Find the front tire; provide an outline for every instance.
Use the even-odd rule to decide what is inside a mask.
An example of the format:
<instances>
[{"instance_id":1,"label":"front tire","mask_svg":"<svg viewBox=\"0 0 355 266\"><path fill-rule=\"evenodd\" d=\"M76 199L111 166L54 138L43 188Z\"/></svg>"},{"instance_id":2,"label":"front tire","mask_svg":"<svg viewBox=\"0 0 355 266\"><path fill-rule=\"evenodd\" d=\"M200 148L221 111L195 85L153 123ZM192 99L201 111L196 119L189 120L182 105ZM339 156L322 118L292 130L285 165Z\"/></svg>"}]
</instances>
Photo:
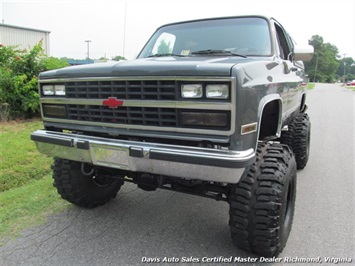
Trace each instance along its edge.
<instances>
[{"instance_id":1,"label":"front tire","mask_svg":"<svg viewBox=\"0 0 355 266\"><path fill-rule=\"evenodd\" d=\"M296 191L296 180L297 172L295 159L291 150L286 146L276 143L271 144L262 144L258 147L256 163L246 169L239 183L232 186L229 198L230 202L230 229L233 242L238 248L267 257L277 256L282 251L285 246L291 230L294 215Z\"/></svg>"},{"instance_id":2,"label":"front tire","mask_svg":"<svg viewBox=\"0 0 355 266\"><path fill-rule=\"evenodd\" d=\"M122 180L112 178L110 175L99 172L89 165L78 162L64 159L56 158L55 157L53 167L52 165L54 182L53 184L62 198L78 206L86 208L93 208L104 204L116 196L116 195L123 183Z\"/></svg>"}]
</instances>

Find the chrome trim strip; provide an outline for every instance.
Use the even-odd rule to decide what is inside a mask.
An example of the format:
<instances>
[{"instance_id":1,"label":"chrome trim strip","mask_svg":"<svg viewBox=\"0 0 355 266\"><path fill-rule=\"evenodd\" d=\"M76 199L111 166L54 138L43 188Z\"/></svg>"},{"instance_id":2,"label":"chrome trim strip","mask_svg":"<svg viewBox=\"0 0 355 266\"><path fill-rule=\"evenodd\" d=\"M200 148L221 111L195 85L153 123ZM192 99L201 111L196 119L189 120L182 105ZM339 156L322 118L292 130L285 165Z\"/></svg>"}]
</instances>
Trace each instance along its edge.
<instances>
[{"instance_id":1,"label":"chrome trim strip","mask_svg":"<svg viewBox=\"0 0 355 266\"><path fill-rule=\"evenodd\" d=\"M206 101L202 102L188 101L167 101L145 100L123 100L122 107L143 107L166 108L191 109L219 110L232 110L232 104L223 102L210 102ZM41 103L48 104L60 104L79 105L102 106L104 99L86 99L64 98L56 98L52 97L50 98L46 97L41 99ZM116 108L120 109L120 106Z\"/></svg>"},{"instance_id":2,"label":"chrome trim strip","mask_svg":"<svg viewBox=\"0 0 355 266\"><path fill-rule=\"evenodd\" d=\"M191 128L168 127L146 126L133 125L123 124L101 123L96 122L92 122L72 120L63 119L47 118L44 117L43 120L45 122L55 122L69 124L93 126L98 126L110 128L134 129L167 132L185 133L200 134L205 134L212 135L229 136L234 133L234 128L228 131L216 130L211 130Z\"/></svg>"},{"instance_id":3,"label":"chrome trim strip","mask_svg":"<svg viewBox=\"0 0 355 266\"><path fill-rule=\"evenodd\" d=\"M46 131L44 130L37 130L31 134L31 139L35 142L37 147L40 152L50 156L90 163L95 165L120 169L136 172L145 172L164 175L218 182L234 183L238 182L245 167L251 165L255 160L255 152L252 148L244 151L238 151L182 146L144 142L109 139L98 137Z\"/></svg>"}]
</instances>

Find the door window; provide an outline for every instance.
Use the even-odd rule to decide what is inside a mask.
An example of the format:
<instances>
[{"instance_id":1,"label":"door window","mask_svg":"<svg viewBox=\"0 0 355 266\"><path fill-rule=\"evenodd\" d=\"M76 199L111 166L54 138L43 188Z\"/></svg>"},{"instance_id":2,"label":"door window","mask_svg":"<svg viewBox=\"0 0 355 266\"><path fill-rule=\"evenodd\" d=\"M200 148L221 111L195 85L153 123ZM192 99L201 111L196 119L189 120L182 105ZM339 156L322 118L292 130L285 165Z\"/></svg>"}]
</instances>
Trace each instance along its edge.
<instances>
[{"instance_id":1,"label":"door window","mask_svg":"<svg viewBox=\"0 0 355 266\"><path fill-rule=\"evenodd\" d=\"M277 34L277 38L280 49L280 57L285 60L290 60L291 62L291 51L287 36L283 29L278 25L275 23L276 32Z\"/></svg>"}]
</instances>

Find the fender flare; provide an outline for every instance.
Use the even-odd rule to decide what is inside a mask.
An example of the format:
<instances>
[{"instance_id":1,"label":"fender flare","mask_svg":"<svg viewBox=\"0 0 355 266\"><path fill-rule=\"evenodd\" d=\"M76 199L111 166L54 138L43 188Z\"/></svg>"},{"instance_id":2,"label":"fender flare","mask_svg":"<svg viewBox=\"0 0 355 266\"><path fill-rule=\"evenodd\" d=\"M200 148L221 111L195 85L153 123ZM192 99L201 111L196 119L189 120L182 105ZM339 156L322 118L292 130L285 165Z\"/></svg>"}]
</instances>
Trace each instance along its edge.
<instances>
[{"instance_id":1,"label":"fender flare","mask_svg":"<svg viewBox=\"0 0 355 266\"><path fill-rule=\"evenodd\" d=\"M263 97L260 101L258 108L258 112L257 116L258 120L258 128L257 139L259 139L260 135L262 119L265 107L270 103L276 101L278 102L279 106L278 122L277 120L278 125L275 134L276 138L281 136L282 122L286 114L283 113L283 101L280 95L278 94L271 94Z\"/></svg>"}]
</instances>

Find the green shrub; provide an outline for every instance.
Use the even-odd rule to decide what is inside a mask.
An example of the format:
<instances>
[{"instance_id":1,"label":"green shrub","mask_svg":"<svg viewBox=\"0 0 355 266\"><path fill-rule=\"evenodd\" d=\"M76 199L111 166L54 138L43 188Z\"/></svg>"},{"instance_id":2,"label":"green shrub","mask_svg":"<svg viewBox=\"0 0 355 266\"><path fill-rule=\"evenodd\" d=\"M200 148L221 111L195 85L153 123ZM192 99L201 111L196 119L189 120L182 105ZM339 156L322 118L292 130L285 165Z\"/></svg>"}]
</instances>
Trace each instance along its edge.
<instances>
[{"instance_id":1,"label":"green shrub","mask_svg":"<svg viewBox=\"0 0 355 266\"><path fill-rule=\"evenodd\" d=\"M43 71L60 68L69 65L66 61L46 56L43 51L42 42L40 42L29 51L17 49L15 46L6 46L0 45L0 119L5 120L11 118L30 118L39 114L38 77L39 73ZM6 110L2 107L6 106Z\"/></svg>"}]
</instances>

